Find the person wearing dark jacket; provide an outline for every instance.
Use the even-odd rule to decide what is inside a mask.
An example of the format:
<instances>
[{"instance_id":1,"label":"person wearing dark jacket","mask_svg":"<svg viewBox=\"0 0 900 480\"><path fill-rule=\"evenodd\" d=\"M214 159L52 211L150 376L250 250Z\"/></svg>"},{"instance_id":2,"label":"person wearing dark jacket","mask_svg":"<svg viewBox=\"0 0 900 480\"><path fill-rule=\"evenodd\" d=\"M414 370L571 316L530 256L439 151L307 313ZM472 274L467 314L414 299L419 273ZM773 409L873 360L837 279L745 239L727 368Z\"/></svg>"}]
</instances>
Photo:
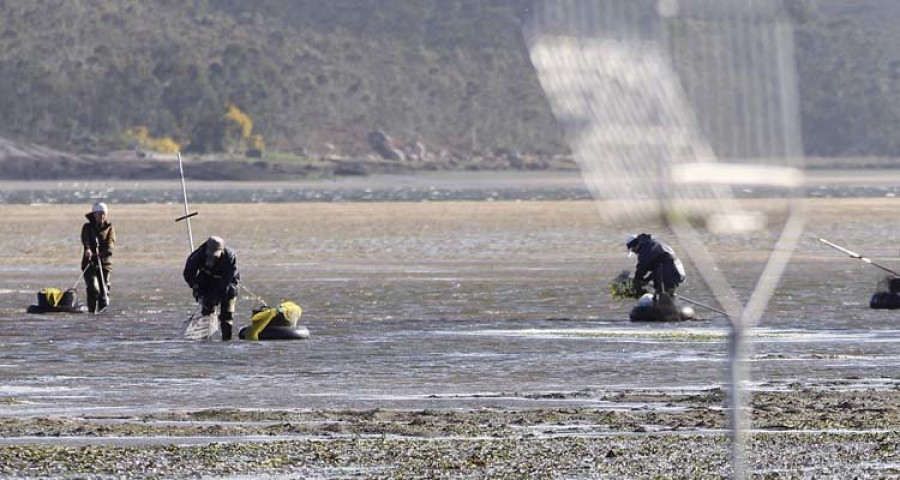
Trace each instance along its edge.
<instances>
[{"instance_id":1,"label":"person wearing dark jacket","mask_svg":"<svg viewBox=\"0 0 900 480\"><path fill-rule=\"evenodd\" d=\"M626 245L631 254L637 254L637 261L633 283L635 290L641 291L643 287L652 280L655 294L665 293L673 296L677 288L685 279L685 274L683 266L671 246L652 238L651 234L643 233L639 235L631 235L628 239Z\"/></svg>"},{"instance_id":2,"label":"person wearing dark jacket","mask_svg":"<svg viewBox=\"0 0 900 480\"><path fill-rule=\"evenodd\" d=\"M233 317L240 280L240 273L237 266L236 254L231 248L226 247L223 239L212 235L206 242L192 252L187 259L183 274L184 279L191 288L195 299L201 303L201 312L203 316L211 315L218 305L219 313L218 318L222 334L222 341L232 340Z\"/></svg>"},{"instance_id":3,"label":"person wearing dark jacket","mask_svg":"<svg viewBox=\"0 0 900 480\"><path fill-rule=\"evenodd\" d=\"M88 221L84 224L81 230L81 241L83 248L81 267L84 274L88 310L92 313L101 312L107 308L109 300L110 278L112 267L111 258L116 239L115 232L112 224L107 221L108 207L105 203L95 203L92 208L91 212L85 215Z\"/></svg>"}]
</instances>

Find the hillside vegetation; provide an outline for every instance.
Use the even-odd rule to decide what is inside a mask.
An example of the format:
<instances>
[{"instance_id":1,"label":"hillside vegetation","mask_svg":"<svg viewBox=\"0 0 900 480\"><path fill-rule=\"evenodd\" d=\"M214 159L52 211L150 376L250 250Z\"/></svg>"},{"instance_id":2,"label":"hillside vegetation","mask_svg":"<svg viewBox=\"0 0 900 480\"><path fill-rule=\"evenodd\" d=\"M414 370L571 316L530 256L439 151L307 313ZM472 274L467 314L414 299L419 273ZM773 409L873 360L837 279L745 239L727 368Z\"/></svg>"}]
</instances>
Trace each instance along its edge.
<instances>
[{"instance_id":1,"label":"hillside vegetation","mask_svg":"<svg viewBox=\"0 0 900 480\"><path fill-rule=\"evenodd\" d=\"M201 153L228 145L228 125L222 125L222 115L233 105L252 122L252 131L269 150L307 154L334 152L350 156L368 153L367 132L382 130L404 144L418 140L429 148L467 152L506 149L541 155L565 152L565 146L522 44L521 25L532 0L90 0L0 0L0 116L0 135L85 153L126 147L136 132ZM900 4L892 0L789 0L800 25L796 33L806 149L810 155L900 155L900 141L894 133L900 126L900 54L894 22L900 18Z\"/></svg>"},{"instance_id":2,"label":"hillside vegetation","mask_svg":"<svg viewBox=\"0 0 900 480\"><path fill-rule=\"evenodd\" d=\"M5 19L0 36L0 88L7 97L1 106L7 132L52 145L79 144L144 125L155 135L186 142L212 123L232 103L247 113L272 148L288 150L304 148L320 149L331 142L350 154L361 150L368 130L382 129L398 137L455 148L514 146L528 151L562 148L536 78L530 74L519 36L519 23L514 2L380 0L376 2L333 0L182 1L102 0L91 1L39 0L0 2L0 15Z\"/></svg>"},{"instance_id":3,"label":"hillside vegetation","mask_svg":"<svg viewBox=\"0 0 900 480\"><path fill-rule=\"evenodd\" d=\"M871 156L900 156L900 138L896 133L900 127L900 33L896 26L900 18L900 3L895 0L806 0L813 7L803 20L796 33L803 128L807 154L836 157Z\"/></svg>"}]
</instances>

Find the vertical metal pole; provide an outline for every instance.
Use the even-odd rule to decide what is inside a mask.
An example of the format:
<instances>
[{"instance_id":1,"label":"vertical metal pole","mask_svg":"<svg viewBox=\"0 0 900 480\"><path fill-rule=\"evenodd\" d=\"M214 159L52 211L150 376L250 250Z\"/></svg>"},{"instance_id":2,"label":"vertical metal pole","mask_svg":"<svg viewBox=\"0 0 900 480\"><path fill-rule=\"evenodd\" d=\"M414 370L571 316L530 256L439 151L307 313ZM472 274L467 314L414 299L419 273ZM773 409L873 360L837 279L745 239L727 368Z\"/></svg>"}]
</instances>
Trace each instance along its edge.
<instances>
[{"instance_id":1,"label":"vertical metal pole","mask_svg":"<svg viewBox=\"0 0 900 480\"><path fill-rule=\"evenodd\" d=\"M730 457L732 469L731 480L743 480L748 479L746 443L747 422L746 411L747 404L745 386L746 374L745 370L746 340L746 331L743 324L743 318L738 319L732 319L732 330L729 339L729 378L730 382L729 401L730 407L729 411L731 435L731 446Z\"/></svg>"},{"instance_id":2,"label":"vertical metal pole","mask_svg":"<svg viewBox=\"0 0 900 480\"><path fill-rule=\"evenodd\" d=\"M189 209L188 204L182 156L179 150L177 155L179 166L184 205L184 212L189 242L189 253L193 252L194 248Z\"/></svg>"}]
</instances>

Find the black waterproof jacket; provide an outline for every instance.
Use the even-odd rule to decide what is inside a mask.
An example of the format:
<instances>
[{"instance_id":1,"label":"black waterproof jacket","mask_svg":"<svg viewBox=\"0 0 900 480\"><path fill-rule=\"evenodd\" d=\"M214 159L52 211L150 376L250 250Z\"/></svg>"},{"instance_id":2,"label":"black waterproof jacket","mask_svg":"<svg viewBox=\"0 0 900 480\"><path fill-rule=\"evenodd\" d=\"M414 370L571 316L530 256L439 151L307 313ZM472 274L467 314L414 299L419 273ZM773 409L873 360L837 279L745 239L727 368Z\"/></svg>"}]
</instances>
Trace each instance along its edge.
<instances>
[{"instance_id":1,"label":"black waterproof jacket","mask_svg":"<svg viewBox=\"0 0 900 480\"><path fill-rule=\"evenodd\" d=\"M207 246L205 242L188 256L183 274L185 282L194 289L195 296L202 297L208 301L219 302L237 295L237 288L240 282L240 274L236 262L236 254L233 250L226 246L222 254L209 268L206 264L207 256Z\"/></svg>"},{"instance_id":2,"label":"black waterproof jacket","mask_svg":"<svg viewBox=\"0 0 900 480\"><path fill-rule=\"evenodd\" d=\"M652 279L654 286L654 290L658 293L673 293L678 286L685 281L684 269L671 246L654 239L649 234L643 233L637 236L637 246L634 250L638 256L635 274L635 286L642 286Z\"/></svg>"}]
</instances>

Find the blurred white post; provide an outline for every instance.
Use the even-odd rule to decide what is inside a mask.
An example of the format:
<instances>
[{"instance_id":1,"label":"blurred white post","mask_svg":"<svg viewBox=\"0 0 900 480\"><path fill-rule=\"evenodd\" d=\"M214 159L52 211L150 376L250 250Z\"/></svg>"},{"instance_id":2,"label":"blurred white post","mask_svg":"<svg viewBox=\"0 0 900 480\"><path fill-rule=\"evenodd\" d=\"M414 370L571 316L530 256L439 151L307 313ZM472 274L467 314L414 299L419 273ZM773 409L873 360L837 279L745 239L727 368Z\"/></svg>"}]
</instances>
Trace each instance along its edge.
<instances>
[{"instance_id":1,"label":"blurred white post","mask_svg":"<svg viewBox=\"0 0 900 480\"><path fill-rule=\"evenodd\" d=\"M750 476L747 451L749 397L747 360L753 345L748 341L762 316L801 235L804 223L802 156L791 22L782 0L543 0L536 2L531 23L525 25L525 38L542 86L590 190L604 219L620 225L623 219L638 225L663 219L730 320L727 412L731 434L731 478L743 480ZM710 236L750 242L768 238L777 223L783 225L749 296L737 294L708 244ZM740 196L744 190L768 202L745 202Z\"/></svg>"},{"instance_id":2,"label":"blurred white post","mask_svg":"<svg viewBox=\"0 0 900 480\"><path fill-rule=\"evenodd\" d=\"M184 206L184 216L180 218L185 220L189 242L189 253L193 252L194 248L190 216L191 217L192 215L189 210L183 164L182 156L179 150L177 153L183 198Z\"/></svg>"}]
</instances>

